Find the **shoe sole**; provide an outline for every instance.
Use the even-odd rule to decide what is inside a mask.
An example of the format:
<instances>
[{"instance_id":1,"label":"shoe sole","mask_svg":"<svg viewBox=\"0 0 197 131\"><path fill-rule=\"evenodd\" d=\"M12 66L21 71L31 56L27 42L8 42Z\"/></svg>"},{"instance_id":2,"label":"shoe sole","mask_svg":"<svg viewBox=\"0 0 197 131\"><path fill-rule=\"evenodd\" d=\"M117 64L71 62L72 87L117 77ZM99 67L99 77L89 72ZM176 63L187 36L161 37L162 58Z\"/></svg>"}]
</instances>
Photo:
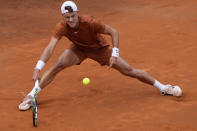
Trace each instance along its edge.
<instances>
[{"instance_id":1,"label":"shoe sole","mask_svg":"<svg viewBox=\"0 0 197 131\"><path fill-rule=\"evenodd\" d=\"M20 111L24 111L30 109L32 105L31 104L27 104L22 106L20 104L18 107Z\"/></svg>"}]
</instances>

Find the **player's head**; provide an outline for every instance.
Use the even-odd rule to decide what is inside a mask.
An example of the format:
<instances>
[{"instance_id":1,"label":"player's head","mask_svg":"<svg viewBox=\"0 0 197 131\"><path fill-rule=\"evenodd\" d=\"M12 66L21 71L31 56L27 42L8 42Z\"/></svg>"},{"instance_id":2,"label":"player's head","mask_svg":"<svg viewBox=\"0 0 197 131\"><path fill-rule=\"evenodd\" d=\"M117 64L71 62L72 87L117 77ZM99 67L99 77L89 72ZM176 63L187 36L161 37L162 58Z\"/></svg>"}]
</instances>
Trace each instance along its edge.
<instances>
[{"instance_id":1,"label":"player's head","mask_svg":"<svg viewBox=\"0 0 197 131\"><path fill-rule=\"evenodd\" d=\"M66 22L71 28L75 28L77 27L79 22L78 13L78 9L75 3L71 1L66 1L62 4L61 8L61 12L63 17Z\"/></svg>"}]
</instances>

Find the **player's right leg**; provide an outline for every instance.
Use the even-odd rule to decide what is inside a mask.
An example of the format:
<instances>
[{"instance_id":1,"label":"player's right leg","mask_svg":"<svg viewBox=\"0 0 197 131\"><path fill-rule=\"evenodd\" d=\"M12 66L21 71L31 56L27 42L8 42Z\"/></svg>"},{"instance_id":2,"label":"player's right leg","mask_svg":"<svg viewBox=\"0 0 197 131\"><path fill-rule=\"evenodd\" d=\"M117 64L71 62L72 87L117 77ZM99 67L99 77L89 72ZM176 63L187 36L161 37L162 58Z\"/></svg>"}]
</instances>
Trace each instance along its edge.
<instances>
[{"instance_id":1,"label":"player's right leg","mask_svg":"<svg viewBox=\"0 0 197 131\"><path fill-rule=\"evenodd\" d=\"M81 57L79 58L77 54L72 49L68 49L64 51L61 55L56 63L56 64L53 65L49 70L45 71L42 77L41 78L39 85L40 88L43 89L45 87L54 79L58 72L59 72L64 69L73 65L75 65L81 62L82 62L83 59L85 59L85 57ZM24 99L22 103L19 106L19 110L28 110L32 105L32 100L33 96L31 95L31 91ZM82 54L81 54L82 56L84 55Z\"/></svg>"}]
</instances>

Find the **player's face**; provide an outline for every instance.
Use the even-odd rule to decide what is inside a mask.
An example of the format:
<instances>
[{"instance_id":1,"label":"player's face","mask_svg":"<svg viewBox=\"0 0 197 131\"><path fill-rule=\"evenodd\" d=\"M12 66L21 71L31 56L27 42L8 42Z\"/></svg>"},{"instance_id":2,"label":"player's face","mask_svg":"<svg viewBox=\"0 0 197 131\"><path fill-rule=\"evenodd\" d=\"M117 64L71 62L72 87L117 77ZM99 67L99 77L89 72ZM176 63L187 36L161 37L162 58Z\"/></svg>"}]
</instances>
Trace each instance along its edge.
<instances>
[{"instance_id":1,"label":"player's face","mask_svg":"<svg viewBox=\"0 0 197 131\"><path fill-rule=\"evenodd\" d=\"M71 12L65 13L64 12L63 17L67 24L72 28L77 28L77 27L79 23L78 12L74 11L76 12Z\"/></svg>"}]
</instances>

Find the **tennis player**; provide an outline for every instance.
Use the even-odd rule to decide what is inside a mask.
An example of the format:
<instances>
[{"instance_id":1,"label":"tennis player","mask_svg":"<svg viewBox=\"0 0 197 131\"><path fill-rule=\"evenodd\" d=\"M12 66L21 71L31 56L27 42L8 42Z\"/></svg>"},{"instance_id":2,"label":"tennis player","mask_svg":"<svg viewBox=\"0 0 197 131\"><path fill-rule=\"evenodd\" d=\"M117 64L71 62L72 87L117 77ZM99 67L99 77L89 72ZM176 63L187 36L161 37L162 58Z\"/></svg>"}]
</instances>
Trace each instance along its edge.
<instances>
[{"instance_id":1,"label":"tennis player","mask_svg":"<svg viewBox=\"0 0 197 131\"><path fill-rule=\"evenodd\" d=\"M57 24L49 43L44 50L41 56L36 65L34 70L32 79L35 81L40 80L38 88L38 93L52 81L58 73L64 69L73 65L78 65L82 62L87 58L92 59L97 62L102 66L106 65L117 70L124 75L129 77L138 79L140 81L153 86L161 92L159 93L163 95L182 96L182 91L179 86L165 85L161 83L155 79L143 70L137 69L132 67L123 59L119 55L119 37L118 33L115 29L91 16L79 15L79 11L75 3L71 1L67 1L62 4L61 9L62 18ZM40 72L49 59L52 55L57 44L62 37L66 37L72 42L72 46L64 51L61 55L57 61L49 70L45 71L42 77L40 77ZM29 94L25 97L23 101L19 106L19 110L25 110L29 109L32 105L32 99L34 95L35 89L37 87L33 87ZM106 40L101 34L108 35L112 38L112 49L109 44Z\"/></svg>"}]
</instances>

